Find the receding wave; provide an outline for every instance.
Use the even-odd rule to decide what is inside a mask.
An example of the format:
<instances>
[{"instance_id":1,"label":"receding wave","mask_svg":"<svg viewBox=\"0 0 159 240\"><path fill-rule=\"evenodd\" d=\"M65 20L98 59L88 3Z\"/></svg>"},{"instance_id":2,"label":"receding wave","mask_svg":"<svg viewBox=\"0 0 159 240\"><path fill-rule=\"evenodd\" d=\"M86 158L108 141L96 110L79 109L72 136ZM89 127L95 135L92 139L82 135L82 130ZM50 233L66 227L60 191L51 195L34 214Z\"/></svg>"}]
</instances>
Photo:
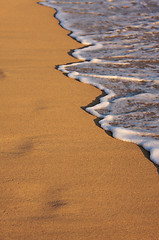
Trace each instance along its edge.
<instances>
[{"instance_id":1,"label":"receding wave","mask_svg":"<svg viewBox=\"0 0 159 240\"><path fill-rule=\"evenodd\" d=\"M102 1L98 0L94 1L82 0L80 2L75 0L69 1L52 1L48 0L42 4L57 9L56 17L60 20L61 25L65 28L71 31L71 36L86 45L83 49L75 49L72 55L82 61L75 63L63 65L58 69L68 74L68 76L97 87L105 92L105 97L100 98L100 103L92 107L89 107L85 110L96 116L102 118L100 122L103 129L111 131L116 138L136 143L143 146L146 150L150 151L150 159L159 165L159 47L158 43L159 35L159 5L158 0L122 0L118 1L114 0L110 0Z\"/></svg>"}]
</instances>

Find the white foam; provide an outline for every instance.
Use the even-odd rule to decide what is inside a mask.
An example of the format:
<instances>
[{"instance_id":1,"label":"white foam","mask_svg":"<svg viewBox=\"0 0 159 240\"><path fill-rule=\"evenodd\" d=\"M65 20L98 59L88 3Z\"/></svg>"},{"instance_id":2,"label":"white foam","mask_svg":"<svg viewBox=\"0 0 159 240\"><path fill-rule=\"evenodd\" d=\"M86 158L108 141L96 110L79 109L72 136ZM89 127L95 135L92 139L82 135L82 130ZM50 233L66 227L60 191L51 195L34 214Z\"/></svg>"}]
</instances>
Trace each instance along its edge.
<instances>
[{"instance_id":1,"label":"white foam","mask_svg":"<svg viewBox=\"0 0 159 240\"><path fill-rule=\"evenodd\" d=\"M95 78L112 79L120 80L139 82L144 82L142 81L149 82L153 82L150 80L144 79L132 77L127 77L115 75L106 75L96 74L84 73L80 73L80 75L87 77ZM66 65L62 65L62 68L58 67L60 68L58 69L66 72L67 70L65 69L69 66L77 66L81 64L81 62L76 62L78 63L72 63L67 65L66 63ZM91 61L87 61L83 62L86 64L95 63L101 63L101 60L97 59ZM126 64L124 63L123 63L124 65ZM105 61L104 63L106 63Z\"/></svg>"},{"instance_id":2,"label":"white foam","mask_svg":"<svg viewBox=\"0 0 159 240\"><path fill-rule=\"evenodd\" d=\"M159 141L156 140L152 141L152 139L148 137L145 137L141 136L141 132L136 131L119 127L115 127L110 125L110 121L111 123L115 117L113 115L109 115L105 116L106 115L101 114L96 110L98 110L102 108L106 108L109 109L110 104L109 99L113 98L116 95L113 91L103 87L103 85L92 82L88 77L108 78L113 79L118 79L122 77L116 76L103 76L99 75L83 74L79 74L78 72L72 71L74 72L69 72L68 76L72 78L80 80L81 82L89 84L94 86L104 91L107 95L101 98L100 99L100 103L92 107L87 107L86 110L87 111L93 115L100 118L104 118L98 123L100 123L102 128L105 130L111 131L114 137L121 140L129 142L132 142L137 144L143 146L144 149L150 152L150 158L154 163L159 164ZM155 94L147 93L141 93L143 94L139 94L135 97L138 99L152 99L156 97ZM127 81L135 81L139 82L144 80L140 79L123 77L121 78ZM59 67L60 70L64 72L68 72L66 69L67 65L64 65ZM74 63L71 65L76 66L81 63ZM116 101L122 101L123 97Z\"/></svg>"},{"instance_id":3,"label":"white foam","mask_svg":"<svg viewBox=\"0 0 159 240\"><path fill-rule=\"evenodd\" d=\"M141 136L141 132L131 130L119 127L113 127L108 123L113 121L113 116L111 115L109 115L107 116L98 123L100 123L102 128L105 130L111 131L113 133L113 137L124 141L131 142L135 143L141 146L146 150L150 152L150 158L154 163L159 164L159 140L153 140L150 138Z\"/></svg>"},{"instance_id":4,"label":"white foam","mask_svg":"<svg viewBox=\"0 0 159 240\"><path fill-rule=\"evenodd\" d=\"M87 53L87 51L96 50L102 49L103 45L102 43L94 43L94 45L90 46L88 46L85 48L75 50L72 55L77 58L81 60L88 60L92 61L91 60L93 61L93 59L90 59L82 57L82 53L86 51ZM87 41L87 43L88 45L92 43L92 41ZM96 62L98 61L97 59ZM100 63L100 60L99 61Z\"/></svg>"},{"instance_id":5,"label":"white foam","mask_svg":"<svg viewBox=\"0 0 159 240\"><path fill-rule=\"evenodd\" d=\"M58 10L61 8L56 7L53 5L52 5L53 3L56 4L56 1L47 1L45 2L39 2L39 4L49 7L56 9L57 13L56 14L56 18L60 21L60 25L64 28L70 31L72 31L71 27L70 26L69 20L67 20L67 14L61 11ZM70 35L71 37L76 39L78 41L85 45L90 45L96 42L92 41L89 37L83 36L82 35L83 32L74 28L72 33Z\"/></svg>"}]
</instances>

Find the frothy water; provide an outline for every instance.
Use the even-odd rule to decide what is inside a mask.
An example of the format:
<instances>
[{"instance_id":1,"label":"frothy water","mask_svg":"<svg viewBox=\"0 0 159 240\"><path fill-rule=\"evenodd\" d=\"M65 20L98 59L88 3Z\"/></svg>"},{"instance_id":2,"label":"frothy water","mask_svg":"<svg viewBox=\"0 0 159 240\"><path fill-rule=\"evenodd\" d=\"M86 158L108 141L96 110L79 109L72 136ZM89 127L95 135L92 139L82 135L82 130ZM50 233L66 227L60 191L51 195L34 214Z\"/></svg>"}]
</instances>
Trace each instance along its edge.
<instances>
[{"instance_id":1,"label":"frothy water","mask_svg":"<svg viewBox=\"0 0 159 240\"><path fill-rule=\"evenodd\" d=\"M88 107L86 110L96 116L102 118L100 122L103 129L111 131L114 137L120 139L136 143L143 146L146 150L150 151L150 159L159 165L159 4L158 0L107 0L103 1L99 0L94 1L82 0L74 0L52 1L48 0L42 4L57 9L56 17L60 20L62 26L72 32L71 36L86 45L84 48L75 50L72 55L78 59L84 61L71 64L63 65L58 68L69 75L68 76L93 85L104 91L106 95L100 99L100 103L92 107Z\"/></svg>"}]
</instances>

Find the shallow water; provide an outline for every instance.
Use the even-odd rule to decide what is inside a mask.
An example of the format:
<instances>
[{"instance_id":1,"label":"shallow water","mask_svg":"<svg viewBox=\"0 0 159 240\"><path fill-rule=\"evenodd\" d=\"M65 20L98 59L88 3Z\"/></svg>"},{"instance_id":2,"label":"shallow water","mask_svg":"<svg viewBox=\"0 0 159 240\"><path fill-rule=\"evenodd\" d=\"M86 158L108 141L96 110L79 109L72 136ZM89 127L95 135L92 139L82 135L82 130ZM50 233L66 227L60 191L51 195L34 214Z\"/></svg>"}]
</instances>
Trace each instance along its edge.
<instances>
[{"instance_id":1,"label":"shallow water","mask_svg":"<svg viewBox=\"0 0 159 240\"><path fill-rule=\"evenodd\" d=\"M75 50L73 54L76 58L84 61L65 65L59 67L60 70L67 73L71 77L77 79L83 82L91 84L106 92L106 96L100 99L101 103L93 107L87 108L87 111L103 119L99 122L104 129L112 131L114 137L127 141L131 141L143 146L146 150L150 151L150 159L159 165L159 43L159 4L158 0L108 0L102 1L74 0L52 1L48 0L43 4L57 9L56 17L60 20L62 26L68 30L72 31L71 36L86 45L84 48Z\"/></svg>"}]
</instances>

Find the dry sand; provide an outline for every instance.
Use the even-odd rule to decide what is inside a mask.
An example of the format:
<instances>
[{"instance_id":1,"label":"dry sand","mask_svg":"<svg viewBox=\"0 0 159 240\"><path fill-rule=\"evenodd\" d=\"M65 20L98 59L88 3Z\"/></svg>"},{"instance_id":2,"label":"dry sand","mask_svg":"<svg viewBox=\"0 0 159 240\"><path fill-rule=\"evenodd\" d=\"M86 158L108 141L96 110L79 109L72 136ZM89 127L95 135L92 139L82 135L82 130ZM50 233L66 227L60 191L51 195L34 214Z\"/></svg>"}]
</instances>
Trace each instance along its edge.
<instances>
[{"instance_id":1,"label":"dry sand","mask_svg":"<svg viewBox=\"0 0 159 240\"><path fill-rule=\"evenodd\" d=\"M93 87L68 78L54 68L56 64L62 64L77 61L66 53L71 49L82 46L67 36L68 32L60 27L57 20L53 16L54 10L37 4L35 0L9 0L1 2L0 27L0 240L94 240L128 240L157 240L159 235L159 206L158 202L159 196L159 185L157 169L147 158L140 148L134 144L119 141L106 134L103 130L95 125L94 117L82 110L81 106L85 106L99 95L100 91Z\"/></svg>"}]
</instances>

